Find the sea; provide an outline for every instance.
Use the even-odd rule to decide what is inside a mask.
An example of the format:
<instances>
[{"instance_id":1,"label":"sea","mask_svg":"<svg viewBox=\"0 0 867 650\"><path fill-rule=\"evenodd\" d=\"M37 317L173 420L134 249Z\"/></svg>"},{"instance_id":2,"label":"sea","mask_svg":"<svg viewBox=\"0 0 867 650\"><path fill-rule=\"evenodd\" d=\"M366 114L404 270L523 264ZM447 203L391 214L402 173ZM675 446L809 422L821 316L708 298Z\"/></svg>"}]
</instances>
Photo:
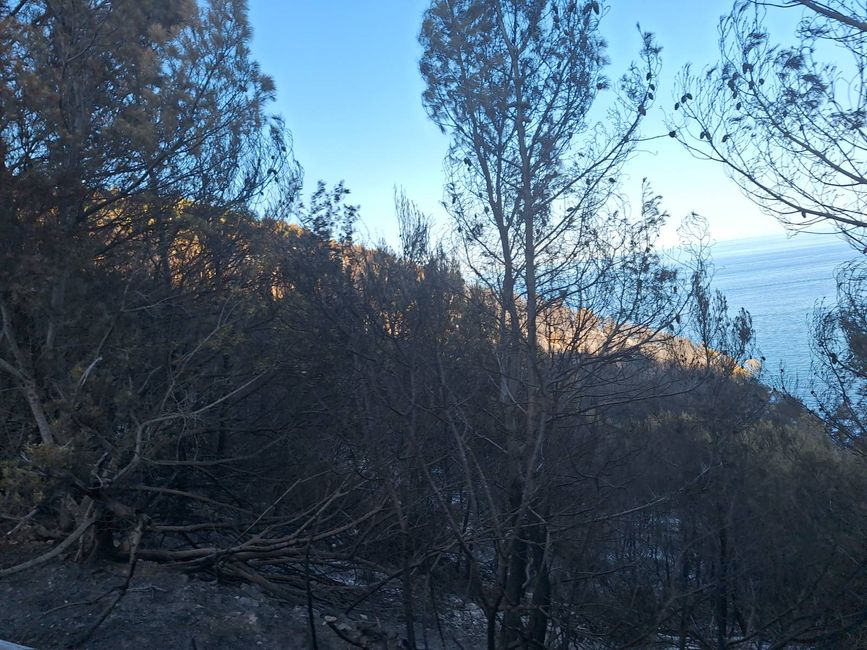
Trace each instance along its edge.
<instances>
[{"instance_id":1,"label":"sea","mask_svg":"<svg viewBox=\"0 0 867 650\"><path fill-rule=\"evenodd\" d=\"M771 386L782 386L808 403L812 402L810 391L812 386L811 353L812 322L817 309L836 302L835 272L843 264L858 257L859 253L835 235L800 233L793 236L777 235L719 242L713 245L711 252L715 270L711 285L725 294L731 315L742 307L751 313L755 334L756 358L764 357L761 380Z\"/></svg>"}]
</instances>

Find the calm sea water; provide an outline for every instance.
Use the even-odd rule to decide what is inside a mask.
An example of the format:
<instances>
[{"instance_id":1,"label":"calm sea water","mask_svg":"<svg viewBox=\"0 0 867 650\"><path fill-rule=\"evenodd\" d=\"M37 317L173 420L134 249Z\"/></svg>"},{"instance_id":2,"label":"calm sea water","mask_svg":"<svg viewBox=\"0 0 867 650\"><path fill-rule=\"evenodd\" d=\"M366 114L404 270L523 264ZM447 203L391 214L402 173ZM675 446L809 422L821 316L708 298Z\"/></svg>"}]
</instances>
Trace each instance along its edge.
<instances>
[{"instance_id":1,"label":"calm sea water","mask_svg":"<svg viewBox=\"0 0 867 650\"><path fill-rule=\"evenodd\" d=\"M759 353L765 357L763 379L768 384L779 385L782 367L787 387L809 402L811 321L815 310L823 300L829 303L835 302L836 290L834 275L836 267L858 256L849 246L832 235L807 235L802 233L794 237L776 236L721 242L714 246L712 252L716 272L712 284L726 295L731 313L742 307L751 312Z\"/></svg>"}]
</instances>

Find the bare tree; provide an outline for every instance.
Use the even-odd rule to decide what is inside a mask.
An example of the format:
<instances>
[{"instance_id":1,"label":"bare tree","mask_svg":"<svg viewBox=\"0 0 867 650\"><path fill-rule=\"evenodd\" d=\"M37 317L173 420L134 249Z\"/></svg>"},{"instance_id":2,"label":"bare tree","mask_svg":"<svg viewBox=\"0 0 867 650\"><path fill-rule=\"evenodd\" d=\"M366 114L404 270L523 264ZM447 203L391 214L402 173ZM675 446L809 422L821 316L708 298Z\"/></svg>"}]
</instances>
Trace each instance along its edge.
<instances>
[{"instance_id":1,"label":"bare tree","mask_svg":"<svg viewBox=\"0 0 867 650\"><path fill-rule=\"evenodd\" d=\"M867 141L864 128L867 108L867 26L863 3L849 0L789 0L779 3L756 0L738 0L720 23L720 61L704 71L684 70L670 120L672 132L694 156L723 165L733 180L756 205L791 231L834 231L852 246L857 258L837 270L837 304L819 306L814 316L814 391L818 412L832 437L853 450L863 453L865 406L864 342L867 331L863 317L867 303L863 255L867 250ZM780 615L781 635L796 639L801 624L817 636L832 635L852 624L818 624L808 615L800 622ZM864 591L857 577L863 572L864 556L856 552L847 568L848 584L839 587L843 603L858 603ZM798 20L794 34L785 42L768 28L771 16ZM842 606L840 620L861 616L858 605L851 609ZM819 585L804 586L802 606L806 607Z\"/></svg>"},{"instance_id":2,"label":"bare tree","mask_svg":"<svg viewBox=\"0 0 867 650\"><path fill-rule=\"evenodd\" d=\"M789 227L802 230L825 222L833 226L863 249L867 151L863 127L867 101L865 90L865 61L867 41L862 12L858 2L836 1L823 3L795 0L780 5L788 11L803 9L793 45L778 45L765 26L767 11L781 11L763 2L740 0L720 24L721 61L703 72L683 71L682 94L676 104L672 123L685 146L697 155L723 164L740 188L763 209Z\"/></svg>"},{"instance_id":3,"label":"bare tree","mask_svg":"<svg viewBox=\"0 0 867 650\"><path fill-rule=\"evenodd\" d=\"M568 426L601 411L601 404L627 400L631 388L627 361L674 320L681 303L675 289L677 274L662 267L652 245L665 215L647 185L640 210L633 219L617 193L619 172L639 139L638 125L654 98L658 50L650 34L642 33L641 65L634 65L619 83L605 122L594 122L588 117L596 97L610 86L602 72L607 59L598 24L604 9L596 2L475 0L433 1L425 16L420 38L424 51L420 66L427 85L423 101L431 118L451 135L445 205L455 219L468 264L494 304L498 321L496 364L492 379L499 388L499 408L489 439L502 451L503 477L483 482L481 492L494 523L495 575L493 591L482 598L489 618L489 647L544 647L550 619L557 524L549 490L557 463L549 458L566 443Z\"/></svg>"},{"instance_id":4,"label":"bare tree","mask_svg":"<svg viewBox=\"0 0 867 650\"><path fill-rule=\"evenodd\" d=\"M867 141L864 128L867 111L867 25L861 3L844 0L825 1L793 0L776 5L755 0L739 0L720 24L720 63L702 72L683 71L680 96L675 103L671 127L687 149L699 157L724 165L732 178L759 207L793 231L834 228L860 255L867 251ZM863 281L863 257L838 270L838 304L815 314L816 371L820 380L815 392L834 435L845 440L862 434L864 379L859 369L864 358L859 341L865 336L859 314L866 302ZM766 26L768 13L791 14L801 11L792 44L778 44Z\"/></svg>"}]
</instances>

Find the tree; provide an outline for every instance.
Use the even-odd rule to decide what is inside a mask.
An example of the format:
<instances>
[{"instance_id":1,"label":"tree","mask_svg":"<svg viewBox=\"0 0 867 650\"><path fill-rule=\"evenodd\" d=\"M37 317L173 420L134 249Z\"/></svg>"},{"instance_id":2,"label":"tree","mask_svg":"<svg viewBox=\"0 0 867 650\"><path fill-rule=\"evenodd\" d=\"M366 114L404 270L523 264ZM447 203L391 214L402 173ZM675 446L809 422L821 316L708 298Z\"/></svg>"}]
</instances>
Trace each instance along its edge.
<instances>
[{"instance_id":1,"label":"tree","mask_svg":"<svg viewBox=\"0 0 867 650\"><path fill-rule=\"evenodd\" d=\"M250 235L249 214L262 201L293 194L299 176L280 120L265 112L275 90L250 57L244 2L228 0L203 3L74 1L70 2L26 2L2 8L3 73L0 121L0 193L4 198L0 252L0 381L28 406L29 418L14 418L23 428L18 450L42 445L37 453L54 459L61 474L77 464L77 479L86 484L91 469L104 485L129 474L141 461L143 439L159 449L168 422L188 421L242 393L257 372L235 373L224 357L220 381L207 349L237 321L228 307L235 299L244 239ZM82 503L94 505L94 494L72 480L66 487ZM179 308L198 308L197 317L182 325L177 317ZM148 375L162 379L137 384L133 377Z\"/></svg>"},{"instance_id":2,"label":"tree","mask_svg":"<svg viewBox=\"0 0 867 650\"><path fill-rule=\"evenodd\" d=\"M249 33L240 3L226 0L198 8L194 4L121 2L27 3L3 21L4 41L10 43L4 102L0 123L3 144L2 175L10 212L4 220L4 269L12 273L5 280L3 331L7 345L2 367L17 380L28 400L44 443L61 442L39 403L52 380L69 371L58 351L71 309L66 298L75 270L150 230L157 234L161 272L168 275L168 254L175 225L167 222L172 213L194 214L190 200L226 209L242 208L281 172L293 173L281 129L264 113L264 105L272 96L273 86L250 59L246 44ZM13 270L27 260L40 266L38 299L22 304L8 291L20 282ZM13 318L19 310L29 311L24 323ZM45 362L37 369L24 350ZM27 250L27 238L41 243Z\"/></svg>"},{"instance_id":3,"label":"tree","mask_svg":"<svg viewBox=\"0 0 867 650\"><path fill-rule=\"evenodd\" d=\"M682 88L671 125L687 149L699 157L723 164L733 179L758 206L793 231L832 227L861 255L867 250L867 141L864 128L867 105L864 72L867 61L867 25L859 2L792 0L775 7L755 0L739 0L720 24L721 62L699 74L687 69L682 76ZM837 306L816 313L815 326L819 405L835 436L844 439L858 438L862 432L864 390L862 338L866 335L859 315L867 304L863 281L863 257L839 269ZM777 45L765 25L769 11L802 10L793 45Z\"/></svg>"},{"instance_id":4,"label":"tree","mask_svg":"<svg viewBox=\"0 0 867 650\"><path fill-rule=\"evenodd\" d=\"M677 274L662 267L652 244L665 215L646 183L639 216L629 218L619 203L618 174L639 139L639 124L654 96L659 51L649 33L643 33L642 63L624 76L604 122L594 123L589 116L596 97L610 86L604 76L605 46L598 29L602 8L598 2L482 0L435 0L425 14L420 40L424 50L420 66L427 86L423 98L429 116L453 138L447 161L446 207L455 220L468 264L495 304L499 328L492 380L499 388L499 403L491 434L502 448L503 477L489 477L488 492L498 492L489 506L495 532L496 579L489 595L480 594L489 619L488 647L544 647L551 606L556 529L551 487L557 463L549 460L569 444L566 430L613 402L628 399L629 371L613 371L675 320L683 294L676 294ZM497 634L498 611L503 610L502 626Z\"/></svg>"},{"instance_id":5,"label":"tree","mask_svg":"<svg viewBox=\"0 0 867 650\"><path fill-rule=\"evenodd\" d=\"M867 390L865 375L867 290L864 255L867 250L867 141L865 137L867 46L867 24L862 3L845 0L791 0L776 5L756 0L738 0L720 23L720 62L701 73L685 69L670 128L693 155L723 165L748 198L792 232L832 229L851 245L858 257L837 270L837 304L818 306L814 316L814 397L828 433L847 448L862 454ZM841 587L840 627L836 631L856 628L861 614L863 554L855 552L845 570L850 583ZM801 10L792 44L777 44L767 26L772 11L777 18L793 17L794 10ZM836 623L819 623L815 638L833 633ZM815 597L805 586L805 601ZM857 511L857 502L842 506Z\"/></svg>"},{"instance_id":6,"label":"tree","mask_svg":"<svg viewBox=\"0 0 867 650\"><path fill-rule=\"evenodd\" d=\"M675 127L686 147L695 154L723 164L744 192L768 213L795 230L826 223L834 226L850 241L863 248L866 181L864 124L865 100L863 72L865 28L857 3L840 0L823 3L801 0L782 3L786 9L803 8L794 46L776 45L764 24L768 10L766 3L740 0L720 24L721 61L701 74L686 69L681 79L683 94L675 105Z\"/></svg>"},{"instance_id":7,"label":"tree","mask_svg":"<svg viewBox=\"0 0 867 650\"><path fill-rule=\"evenodd\" d=\"M837 271L837 303L819 308L814 315L814 335L813 344L819 363L814 364L820 379L819 390L814 392L820 404L821 413L833 438L860 455L867 453L865 446L867 431L867 323L864 318L867 313L867 270L864 259L858 259L841 266Z\"/></svg>"}]
</instances>

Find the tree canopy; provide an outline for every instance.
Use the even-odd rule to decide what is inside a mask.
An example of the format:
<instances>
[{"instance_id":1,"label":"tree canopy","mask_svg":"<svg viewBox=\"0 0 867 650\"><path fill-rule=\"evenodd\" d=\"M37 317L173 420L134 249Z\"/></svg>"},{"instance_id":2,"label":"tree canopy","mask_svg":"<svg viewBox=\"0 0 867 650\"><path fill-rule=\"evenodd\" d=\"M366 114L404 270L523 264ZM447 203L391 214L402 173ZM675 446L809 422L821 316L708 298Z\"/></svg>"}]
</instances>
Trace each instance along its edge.
<instances>
[{"instance_id":1,"label":"tree canopy","mask_svg":"<svg viewBox=\"0 0 867 650\"><path fill-rule=\"evenodd\" d=\"M698 216L683 230L688 253L675 263L658 244L666 205L646 178L639 196L628 196L624 166L637 151L644 119L659 95L660 46L645 32L634 64L611 82L605 46L606 4L560 0L431 0L420 27L423 106L450 138L443 200L454 226L454 239L437 241L431 218L400 190L395 194L400 250L361 242L353 228L362 215L345 184L320 182L306 193L284 121L272 113L276 88L253 58L244 1L27 0L0 3L0 532L0 581L57 559L126 564L123 582L74 628L79 646L89 643L133 584L136 566L145 561L217 580L249 583L282 601L306 606L311 648L326 633L364 648L333 616L366 613L399 624L405 647L456 647L458 635L491 650L605 647L864 647L866 465L860 459L864 394L851 378L864 376L863 275L857 265L842 277L840 305L821 316L819 345L842 391L818 413L764 384L749 362L754 353L753 322L712 288L712 266ZM673 130L687 147L728 165L745 190L780 219L833 222L852 242L861 242L859 106L842 103L839 70L820 64L821 40L860 57L862 22L853 4L805 1L799 47L774 47L761 25L761 7L739 2L723 24L723 64L700 75L686 72ZM467 612L459 635L451 611ZM23 639L48 648L55 639ZM7 557L5 539L21 546ZM858 65L850 88L861 89Z\"/></svg>"}]
</instances>

